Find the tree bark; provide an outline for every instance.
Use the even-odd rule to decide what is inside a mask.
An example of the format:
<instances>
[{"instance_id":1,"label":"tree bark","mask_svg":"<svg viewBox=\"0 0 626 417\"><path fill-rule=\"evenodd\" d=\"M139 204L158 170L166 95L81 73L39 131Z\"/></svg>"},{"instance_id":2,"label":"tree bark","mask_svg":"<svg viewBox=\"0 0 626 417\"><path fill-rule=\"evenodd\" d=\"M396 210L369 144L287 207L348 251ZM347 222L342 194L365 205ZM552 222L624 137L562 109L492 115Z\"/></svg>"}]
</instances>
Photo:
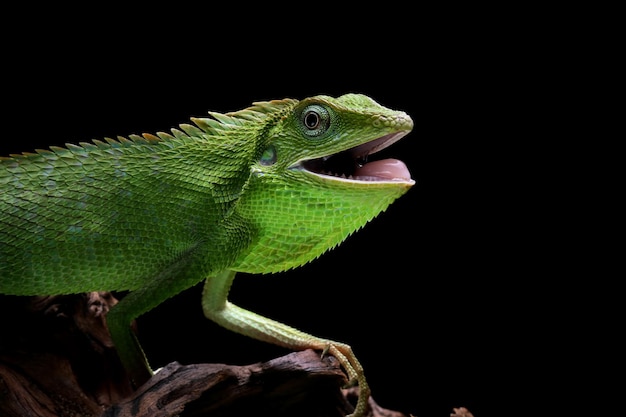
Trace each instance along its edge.
<instances>
[{"instance_id":1,"label":"tree bark","mask_svg":"<svg viewBox=\"0 0 626 417\"><path fill-rule=\"evenodd\" d=\"M292 353L266 362L242 366L219 364L196 364L184 366L177 363L171 363L159 371L139 389L133 390L116 354L106 326L106 313L118 302L109 292L94 292L67 296L31 297L1 296L0 315L2 322L0 344L0 416L76 417L160 417L172 416L191 417L265 416L340 417L353 411L357 393L356 388L342 389L347 380L337 361L332 357L321 358L319 353L311 350ZM373 417L409 417L404 414L380 408L370 397L368 416Z\"/></svg>"}]
</instances>

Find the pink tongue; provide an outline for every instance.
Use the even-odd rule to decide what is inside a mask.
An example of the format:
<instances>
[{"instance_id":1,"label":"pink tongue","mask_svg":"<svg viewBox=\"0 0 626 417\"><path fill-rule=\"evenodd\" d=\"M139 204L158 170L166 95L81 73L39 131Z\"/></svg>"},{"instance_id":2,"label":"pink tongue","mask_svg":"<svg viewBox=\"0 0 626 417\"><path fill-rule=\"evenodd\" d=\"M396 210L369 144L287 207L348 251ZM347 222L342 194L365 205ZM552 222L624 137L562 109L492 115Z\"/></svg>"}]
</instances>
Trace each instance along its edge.
<instances>
[{"instance_id":1,"label":"pink tongue","mask_svg":"<svg viewBox=\"0 0 626 417\"><path fill-rule=\"evenodd\" d=\"M364 177L372 177L373 179L402 180L410 180L411 178L410 174L406 166L402 161L394 159L383 159L385 160L372 161L357 169L353 176Z\"/></svg>"}]
</instances>

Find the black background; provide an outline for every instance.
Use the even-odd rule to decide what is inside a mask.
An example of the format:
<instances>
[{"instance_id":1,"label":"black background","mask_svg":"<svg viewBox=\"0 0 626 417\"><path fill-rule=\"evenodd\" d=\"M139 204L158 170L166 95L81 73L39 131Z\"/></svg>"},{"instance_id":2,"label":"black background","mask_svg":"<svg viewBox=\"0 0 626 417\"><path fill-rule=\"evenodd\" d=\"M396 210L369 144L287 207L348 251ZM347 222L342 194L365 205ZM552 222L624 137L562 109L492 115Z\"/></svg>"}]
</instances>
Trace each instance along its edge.
<instances>
[{"instance_id":1,"label":"black background","mask_svg":"<svg viewBox=\"0 0 626 417\"><path fill-rule=\"evenodd\" d=\"M384 407L424 417L448 416L453 407L466 406L478 417L501 414L506 407L523 407L518 384L522 374L533 374L536 356L557 360L543 342L556 330L536 325L534 315L551 295L536 291L535 262L549 256L549 246L528 244L542 202L523 198L534 180L520 181L535 162L525 160L523 171L519 155L524 153L525 123L509 123L519 104L513 98L533 87L521 63L507 52L510 42L497 40L498 27L468 24L459 9L452 15L396 11L349 18L350 26L344 26L346 19L331 15L320 21L289 23L260 19L234 28L228 15L213 14L208 22L186 20L193 14L155 19L140 16L101 23L87 19L77 27L52 27L28 41L7 42L3 59L3 87L2 154L133 133L165 131L209 111L227 112L244 108L254 101L288 97L300 99L315 94L365 93L387 107L407 111L415 122L414 132L384 152L405 162L417 184L386 211L336 249L300 269L270 276L239 276L230 299L240 305L316 335L349 343L364 366L375 400ZM288 351L224 331L203 317L200 305L200 285L171 299L138 320L141 341L154 367L173 361L245 364L273 358ZM522 389L522 396L534 397L542 394L537 386ZM214 29L221 20L230 31Z\"/></svg>"}]
</instances>

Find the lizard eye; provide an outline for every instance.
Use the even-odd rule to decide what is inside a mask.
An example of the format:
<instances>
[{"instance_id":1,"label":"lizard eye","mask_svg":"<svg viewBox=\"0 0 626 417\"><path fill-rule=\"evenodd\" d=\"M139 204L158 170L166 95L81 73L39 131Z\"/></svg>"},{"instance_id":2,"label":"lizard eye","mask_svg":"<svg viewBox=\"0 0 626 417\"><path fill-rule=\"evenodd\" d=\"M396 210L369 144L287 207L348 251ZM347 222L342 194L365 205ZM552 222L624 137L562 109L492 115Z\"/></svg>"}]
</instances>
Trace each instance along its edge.
<instances>
[{"instance_id":1,"label":"lizard eye","mask_svg":"<svg viewBox=\"0 0 626 417\"><path fill-rule=\"evenodd\" d=\"M306 107L302 113L301 119L302 125L305 127L304 132L309 136L317 136L323 134L328 129L330 122L330 115L327 109L319 105L315 104Z\"/></svg>"}]
</instances>

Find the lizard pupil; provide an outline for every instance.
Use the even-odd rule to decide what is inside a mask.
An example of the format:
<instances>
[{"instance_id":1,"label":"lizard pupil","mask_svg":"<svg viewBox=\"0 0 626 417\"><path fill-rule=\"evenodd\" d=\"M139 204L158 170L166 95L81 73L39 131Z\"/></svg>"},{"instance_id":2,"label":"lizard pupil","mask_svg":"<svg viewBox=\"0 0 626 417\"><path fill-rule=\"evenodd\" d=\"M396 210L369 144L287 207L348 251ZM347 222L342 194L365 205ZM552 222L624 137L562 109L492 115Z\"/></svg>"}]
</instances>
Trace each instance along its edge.
<instances>
[{"instance_id":1,"label":"lizard pupil","mask_svg":"<svg viewBox=\"0 0 626 417\"><path fill-rule=\"evenodd\" d=\"M320 122L320 115L317 113L313 111L309 111L305 114L304 118L304 122L305 126L309 129L315 129L319 126Z\"/></svg>"}]
</instances>

